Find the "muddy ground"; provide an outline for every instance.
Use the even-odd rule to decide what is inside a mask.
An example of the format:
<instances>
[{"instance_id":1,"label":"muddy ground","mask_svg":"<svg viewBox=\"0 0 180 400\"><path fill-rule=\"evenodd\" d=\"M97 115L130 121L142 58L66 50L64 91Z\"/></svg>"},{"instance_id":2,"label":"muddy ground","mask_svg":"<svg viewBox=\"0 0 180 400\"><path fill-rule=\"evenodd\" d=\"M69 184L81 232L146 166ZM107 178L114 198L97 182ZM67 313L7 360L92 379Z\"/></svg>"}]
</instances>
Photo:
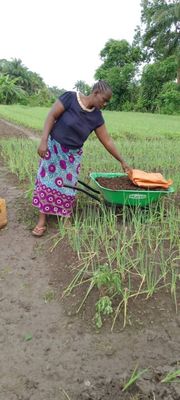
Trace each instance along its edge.
<instances>
[{"instance_id":1,"label":"muddy ground","mask_svg":"<svg viewBox=\"0 0 180 400\"><path fill-rule=\"evenodd\" d=\"M57 247L54 252L50 252L51 236L55 234L55 225L49 226L48 234L41 239L31 236L31 229L34 222L34 215L24 198L23 188L19 186L17 178L9 173L1 159L0 176L0 196L6 199L8 214L8 225L0 231L0 373L0 400L137 400L176 400L180 399L180 383L163 384L159 382L168 372L180 368L180 314L176 313L170 295L156 296L148 301L142 300L136 305L131 304L129 311L131 321L123 331L121 319L111 334L109 322L105 323L100 333L96 331L91 320L91 296L88 305L80 315L75 314L76 295L62 301L60 294L71 276L71 265L76 256L70 252L66 240ZM0 120L0 138L4 137L23 136L33 138L33 133ZM129 377L136 366L140 369L148 368L146 372L128 392L122 392L122 385ZM179 293L178 302L180 306Z\"/></svg>"}]
</instances>

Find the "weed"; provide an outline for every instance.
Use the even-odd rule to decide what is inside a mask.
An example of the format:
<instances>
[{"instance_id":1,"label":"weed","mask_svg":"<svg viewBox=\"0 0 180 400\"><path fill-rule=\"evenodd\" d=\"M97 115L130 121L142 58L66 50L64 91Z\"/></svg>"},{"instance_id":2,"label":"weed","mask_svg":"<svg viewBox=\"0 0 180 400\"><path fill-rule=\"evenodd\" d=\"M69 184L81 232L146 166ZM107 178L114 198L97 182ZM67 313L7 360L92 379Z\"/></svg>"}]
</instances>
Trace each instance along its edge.
<instances>
[{"instance_id":1,"label":"weed","mask_svg":"<svg viewBox=\"0 0 180 400\"><path fill-rule=\"evenodd\" d=\"M45 302L45 303L49 303L54 300L55 296L55 294L53 290L51 289L49 289L44 293L43 298Z\"/></svg>"},{"instance_id":2,"label":"weed","mask_svg":"<svg viewBox=\"0 0 180 400\"><path fill-rule=\"evenodd\" d=\"M24 336L24 340L27 341L31 341L32 339L32 334L27 334Z\"/></svg>"},{"instance_id":3,"label":"weed","mask_svg":"<svg viewBox=\"0 0 180 400\"><path fill-rule=\"evenodd\" d=\"M94 318L95 324L97 328L101 328L102 324L102 315L109 315L113 313L112 303L111 299L107 296L103 296L105 297L101 297L96 303L96 313Z\"/></svg>"},{"instance_id":4,"label":"weed","mask_svg":"<svg viewBox=\"0 0 180 400\"><path fill-rule=\"evenodd\" d=\"M176 382L180 383L180 373L180 369L174 371L170 371L161 381L161 383L167 383ZM179 378L178 380L175 379Z\"/></svg>"},{"instance_id":5,"label":"weed","mask_svg":"<svg viewBox=\"0 0 180 400\"><path fill-rule=\"evenodd\" d=\"M125 391L131 387L145 372L147 372L148 369L144 369L140 371L137 370L137 366L136 366L132 374L129 379L123 386L122 392L123 391Z\"/></svg>"}]
</instances>

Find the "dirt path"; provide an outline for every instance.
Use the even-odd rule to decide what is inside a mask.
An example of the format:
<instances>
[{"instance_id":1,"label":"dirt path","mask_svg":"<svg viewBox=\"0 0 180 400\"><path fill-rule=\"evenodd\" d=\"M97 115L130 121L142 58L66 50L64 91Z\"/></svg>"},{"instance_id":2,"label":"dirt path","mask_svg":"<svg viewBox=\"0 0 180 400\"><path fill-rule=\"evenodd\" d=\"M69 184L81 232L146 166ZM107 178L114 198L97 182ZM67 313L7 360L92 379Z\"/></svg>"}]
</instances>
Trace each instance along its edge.
<instances>
[{"instance_id":1,"label":"dirt path","mask_svg":"<svg viewBox=\"0 0 180 400\"><path fill-rule=\"evenodd\" d=\"M0 196L6 199L8 211L8 224L6 228L0 230L0 313L1 317L0 332L0 400L86 400L153 399L178 400L180 396L180 384L163 385L158 382L160 377L180 364L180 316L175 313L172 304L167 310L165 299L164 309L160 303L162 310L157 313L147 315L148 323L128 327L124 330L110 333L109 328L103 330L98 334L79 317L68 315L67 310L62 303L54 299L49 303L45 301L52 291L52 277L57 269L57 257L49 255L45 249L45 238L41 238L43 247L39 247L39 240L31 236L30 230L19 218L19 213L25 212L20 207L23 194L18 186L18 182L2 164L0 171ZM139 380L133 392L125 394L121 393L121 385L124 378L130 374L137 364L141 368L149 368L144 379ZM0 120L0 137L16 136L23 135L23 131ZM61 248L58 265L59 284L61 273L65 273L64 267L66 260L66 249ZM143 310L145 319L147 313Z\"/></svg>"}]
</instances>

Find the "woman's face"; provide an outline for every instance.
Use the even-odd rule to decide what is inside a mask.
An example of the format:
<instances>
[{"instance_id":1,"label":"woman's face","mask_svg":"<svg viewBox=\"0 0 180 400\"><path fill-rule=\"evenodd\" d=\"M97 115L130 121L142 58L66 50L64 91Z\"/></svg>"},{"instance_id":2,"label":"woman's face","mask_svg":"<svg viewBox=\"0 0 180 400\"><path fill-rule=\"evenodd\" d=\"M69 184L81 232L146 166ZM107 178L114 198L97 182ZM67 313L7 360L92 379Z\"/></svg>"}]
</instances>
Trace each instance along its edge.
<instances>
[{"instance_id":1,"label":"woman's face","mask_svg":"<svg viewBox=\"0 0 180 400\"><path fill-rule=\"evenodd\" d=\"M109 91L100 92L96 91L95 93L94 91L94 106L99 109L104 108L112 96L112 95L111 91L107 90Z\"/></svg>"}]
</instances>

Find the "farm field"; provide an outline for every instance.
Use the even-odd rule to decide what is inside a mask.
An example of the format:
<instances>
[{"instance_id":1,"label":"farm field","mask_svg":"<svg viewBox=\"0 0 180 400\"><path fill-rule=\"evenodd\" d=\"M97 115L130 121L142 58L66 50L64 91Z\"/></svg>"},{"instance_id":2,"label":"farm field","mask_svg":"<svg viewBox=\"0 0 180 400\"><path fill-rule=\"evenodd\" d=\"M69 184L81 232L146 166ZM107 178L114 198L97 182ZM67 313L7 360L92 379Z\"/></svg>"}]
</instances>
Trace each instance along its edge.
<instances>
[{"instance_id":1,"label":"farm field","mask_svg":"<svg viewBox=\"0 0 180 400\"><path fill-rule=\"evenodd\" d=\"M13 378L10 384L5 376L10 364L3 351L3 399L27 398L34 399L106 400L111 399L139 400L178 399L180 394L179 390L180 360L179 355L180 341L179 337L180 273L180 218L179 195L180 185L179 170L180 132L178 126L180 117L160 115L146 115L135 113L111 113L106 111L105 118L110 131L126 161L135 168L160 172L167 178L172 178L175 193L162 199L159 203L144 210L125 207L106 207L103 202L98 203L83 194L79 194L72 227L65 229L61 221L51 217L48 222L48 234L40 240L31 237L31 230L35 223L36 213L31 206L31 199L38 160L36 151L39 134L47 109L42 109L38 119L32 120L32 109L27 111L27 120L19 105L13 114L13 108L0 106L0 115L5 119L16 122L21 128L0 121L1 172L1 197L7 197L9 218L8 228L0 231L1 240L6 251L2 256L1 280L3 321L2 328L2 351L7 338L12 344L11 349L13 361L17 362L19 353L21 366L11 371ZM92 134L92 138L86 143L80 179L92 184L88 175L94 171L119 171L118 163L105 151ZM28 139L28 130L23 134L23 125L34 131L34 140Z\"/></svg>"},{"instance_id":2,"label":"farm field","mask_svg":"<svg viewBox=\"0 0 180 400\"><path fill-rule=\"evenodd\" d=\"M112 136L116 139L120 137L134 138L132 137L140 138L144 137L149 138L173 138L180 137L180 131L179 126L180 116L174 115L165 115L145 113L105 111L103 113L108 129ZM16 105L0 105L0 117L28 128L31 128L37 131L41 131L43 127L44 121L49 109L45 107L32 107Z\"/></svg>"}]
</instances>

